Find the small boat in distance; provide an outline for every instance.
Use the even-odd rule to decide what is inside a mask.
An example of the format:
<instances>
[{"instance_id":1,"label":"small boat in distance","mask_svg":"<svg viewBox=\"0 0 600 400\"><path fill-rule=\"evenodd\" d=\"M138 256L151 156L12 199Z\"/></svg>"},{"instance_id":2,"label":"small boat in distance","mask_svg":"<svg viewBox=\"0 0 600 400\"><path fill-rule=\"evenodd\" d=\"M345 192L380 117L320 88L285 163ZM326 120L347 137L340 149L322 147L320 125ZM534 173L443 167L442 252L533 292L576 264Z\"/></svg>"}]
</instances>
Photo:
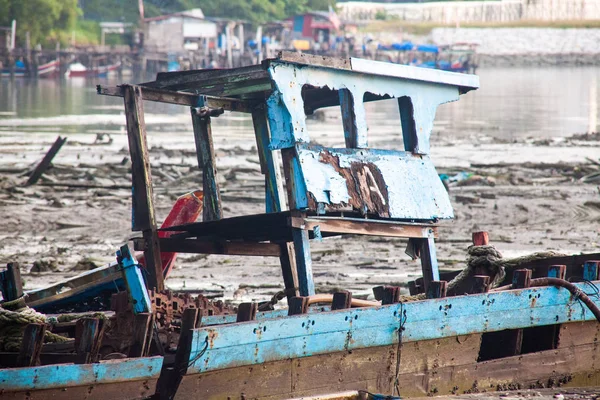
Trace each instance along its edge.
<instances>
[{"instance_id":1,"label":"small boat in distance","mask_svg":"<svg viewBox=\"0 0 600 400\"><path fill-rule=\"evenodd\" d=\"M40 77L49 78L54 77L58 73L59 67L59 60L54 60L38 66L38 76ZM25 65L22 61L17 61L19 62L15 63L14 76L19 78L28 76L28 71ZM0 71L0 77L10 77L10 70L7 66Z\"/></svg>"},{"instance_id":2,"label":"small boat in distance","mask_svg":"<svg viewBox=\"0 0 600 400\"><path fill-rule=\"evenodd\" d=\"M118 63L101 66L94 68L88 68L80 63L74 63L70 65L65 75L70 78L77 77L94 77L107 76L110 72L115 71L122 65L119 61Z\"/></svg>"}]
</instances>

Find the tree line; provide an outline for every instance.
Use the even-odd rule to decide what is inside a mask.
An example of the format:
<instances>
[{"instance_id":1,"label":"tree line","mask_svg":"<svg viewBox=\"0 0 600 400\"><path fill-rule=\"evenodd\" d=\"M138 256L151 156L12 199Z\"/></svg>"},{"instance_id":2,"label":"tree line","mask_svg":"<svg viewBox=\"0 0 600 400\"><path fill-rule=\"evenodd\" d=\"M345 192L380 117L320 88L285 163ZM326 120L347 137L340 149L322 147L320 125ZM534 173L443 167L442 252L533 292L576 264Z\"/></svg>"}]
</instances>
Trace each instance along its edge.
<instances>
[{"instance_id":1,"label":"tree line","mask_svg":"<svg viewBox=\"0 0 600 400\"><path fill-rule=\"evenodd\" d=\"M58 42L68 43L71 34L74 29L91 29L89 24L82 24L81 21L110 21L139 23L138 0L0 0L0 27L9 27L13 19L17 20L17 44L24 47L28 31L32 47L38 44L46 45ZM310 10L328 10L329 6L335 6L335 0L144 0L144 17L151 17L200 7L207 17L222 17L243 20L256 24L285 19L290 16Z\"/></svg>"}]
</instances>

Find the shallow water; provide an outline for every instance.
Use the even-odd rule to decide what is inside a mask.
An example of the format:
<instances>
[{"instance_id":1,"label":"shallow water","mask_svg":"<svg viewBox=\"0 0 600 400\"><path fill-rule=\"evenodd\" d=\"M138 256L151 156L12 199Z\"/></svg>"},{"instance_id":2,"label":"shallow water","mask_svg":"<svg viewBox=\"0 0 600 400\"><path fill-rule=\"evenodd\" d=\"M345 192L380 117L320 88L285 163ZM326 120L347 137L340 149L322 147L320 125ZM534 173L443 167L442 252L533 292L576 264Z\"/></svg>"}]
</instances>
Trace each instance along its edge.
<instances>
[{"instance_id":1,"label":"shallow water","mask_svg":"<svg viewBox=\"0 0 600 400\"><path fill-rule=\"evenodd\" d=\"M524 137L547 137L564 136L588 131L592 121L594 131L598 129L597 116L600 110L597 99L600 71L594 67L570 68L528 68L480 69L481 89L462 96L459 102L443 105L438 111L434 133L448 138L459 137L469 137L482 133L486 135L509 140ZM121 113L121 104L118 99L95 95L95 84L118 84L115 80L74 79L61 81L43 80L36 82L18 79L13 82L5 79L0 81L0 129L8 130L9 126L36 127L28 130L39 131L49 130L62 133L93 131L102 125L107 126L117 124L122 120L112 117ZM384 104L378 102L369 104L369 119L371 131L377 131L376 135L395 130L397 111L394 102ZM154 104L147 104L147 112L159 115L148 123L157 124L162 123L171 125L175 129L181 128L172 124L178 120L187 125L187 110L183 107ZM225 118L227 126L249 126L249 120ZM312 126L318 130L330 130L335 128L321 122ZM181 114L181 118L173 118L173 114ZM137 81L134 77L125 80ZM341 133L341 127L334 127Z\"/></svg>"}]
</instances>

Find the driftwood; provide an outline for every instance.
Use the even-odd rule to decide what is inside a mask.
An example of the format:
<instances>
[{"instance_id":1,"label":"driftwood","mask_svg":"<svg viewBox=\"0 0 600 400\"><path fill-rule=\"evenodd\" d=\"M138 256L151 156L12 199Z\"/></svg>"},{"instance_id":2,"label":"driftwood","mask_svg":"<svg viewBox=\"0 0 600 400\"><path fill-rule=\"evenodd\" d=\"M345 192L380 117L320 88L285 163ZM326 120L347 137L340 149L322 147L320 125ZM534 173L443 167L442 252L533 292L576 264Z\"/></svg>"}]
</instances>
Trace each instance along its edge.
<instances>
[{"instance_id":1,"label":"driftwood","mask_svg":"<svg viewBox=\"0 0 600 400\"><path fill-rule=\"evenodd\" d=\"M50 166L53 159L66 141L68 139L59 136L44 157L36 167L30 176L26 183L27 186L35 184L40 178L43 174Z\"/></svg>"}]
</instances>

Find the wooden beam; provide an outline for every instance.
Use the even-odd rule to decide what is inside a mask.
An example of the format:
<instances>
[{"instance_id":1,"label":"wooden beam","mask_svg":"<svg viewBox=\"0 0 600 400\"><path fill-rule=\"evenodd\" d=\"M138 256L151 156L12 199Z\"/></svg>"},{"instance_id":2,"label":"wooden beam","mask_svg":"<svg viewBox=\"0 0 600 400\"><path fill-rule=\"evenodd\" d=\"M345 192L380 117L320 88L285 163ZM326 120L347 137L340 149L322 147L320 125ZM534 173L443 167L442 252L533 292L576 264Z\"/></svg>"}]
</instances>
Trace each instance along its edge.
<instances>
[{"instance_id":1,"label":"wooden beam","mask_svg":"<svg viewBox=\"0 0 600 400\"><path fill-rule=\"evenodd\" d=\"M266 209L266 213L280 212L286 209L285 200L285 190L283 184L279 159L273 155L276 155L269 147L271 137L269 128L267 112L263 104L253 109L252 114L253 123L258 151L261 164L261 170L265 177L265 187ZM288 300L292 297L298 295L298 283L294 245L293 243L285 242L280 242L280 263L285 287L288 294Z\"/></svg>"},{"instance_id":2,"label":"wooden beam","mask_svg":"<svg viewBox=\"0 0 600 400\"><path fill-rule=\"evenodd\" d=\"M430 235L437 236L437 227L424 225L414 225L404 224L394 221L371 220L365 219L353 219L338 217L309 217L305 218L297 217L291 217L290 221L290 225L295 228L311 230L318 226L321 232L333 232L343 234L355 234L381 236L412 238L428 238Z\"/></svg>"},{"instance_id":3,"label":"wooden beam","mask_svg":"<svg viewBox=\"0 0 600 400\"><path fill-rule=\"evenodd\" d=\"M40 178L45 171L49 168L53 159L66 141L68 140L65 136L64 138L59 136L36 167L29 177L26 183L26 186L32 185L36 183Z\"/></svg>"},{"instance_id":4,"label":"wooden beam","mask_svg":"<svg viewBox=\"0 0 600 400\"><path fill-rule=\"evenodd\" d=\"M159 291L164 290L164 282L153 200L153 193L149 157L147 145L142 96L142 91L140 87L128 85L123 85L130 155L132 164L133 205L132 226L133 231L142 231L146 246L144 254L148 276L148 288L155 288Z\"/></svg>"},{"instance_id":5,"label":"wooden beam","mask_svg":"<svg viewBox=\"0 0 600 400\"><path fill-rule=\"evenodd\" d=\"M160 238L160 242L161 250L165 252L191 253L198 254L218 254L229 255L252 256L264 256L277 257L281 256L281 245L274 243L248 242L207 241L194 239ZM139 250L144 248L144 239L134 239L135 250Z\"/></svg>"},{"instance_id":6,"label":"wooden beam","mask_svg":"<svg viewBox=\"0 0 600 400\"><path fill-rule=\"evenodd\" d=\"M146 87L144 87L142 93L143 100L194 107L198 107L200 95L190 93L168 90ZM222 108L228 111L242 112L249 113L251 109L249 104L242 100L231 98L207 96L203 96L207 107L212 108ZM107 86L97 85L97 93L101 95L121 97L124 97L124 86Z\"/></svg>"},{"instance_id":7,"label":"wooden beam","mask_svg":"<svg viewBox=\"0 0 600 400\"><path fill-rule=\"evenodd\" d=\"M356 118L354 110L354 100L351 92L347 89L339 89L339 99L342 116L343 128L344 130L345 144L347 148L358 148L358 129L356 123Z\"/></svg>"},{"instance_id":8,"label":"wooden beam","mask_svg":"<svg viewBox=\"0 0 600 400\"><path fill-rule=\"evenodd\" d=\"M213 143L211 128L210 116L201 117L197 108L191 108L191 111L196 149L199 167L202 171L203 177L203 190L204 196L203 221L217 220L222 218L222 209L219 185L217 179L217 173Z\"/></svg>"},{"instance_id":9,"label":"wooden beam","mask_svg":"<svg viewBox=\"0 0 600 400\"><path fill-rule=\"evenodd\" d=\"M424 286L425 293L428 293L429 285L434 281L439 281L440 279L439 270L434 239L432 235L428 238L416 239L421 241L420 252Z\"/></svg>"}]
</instances>

